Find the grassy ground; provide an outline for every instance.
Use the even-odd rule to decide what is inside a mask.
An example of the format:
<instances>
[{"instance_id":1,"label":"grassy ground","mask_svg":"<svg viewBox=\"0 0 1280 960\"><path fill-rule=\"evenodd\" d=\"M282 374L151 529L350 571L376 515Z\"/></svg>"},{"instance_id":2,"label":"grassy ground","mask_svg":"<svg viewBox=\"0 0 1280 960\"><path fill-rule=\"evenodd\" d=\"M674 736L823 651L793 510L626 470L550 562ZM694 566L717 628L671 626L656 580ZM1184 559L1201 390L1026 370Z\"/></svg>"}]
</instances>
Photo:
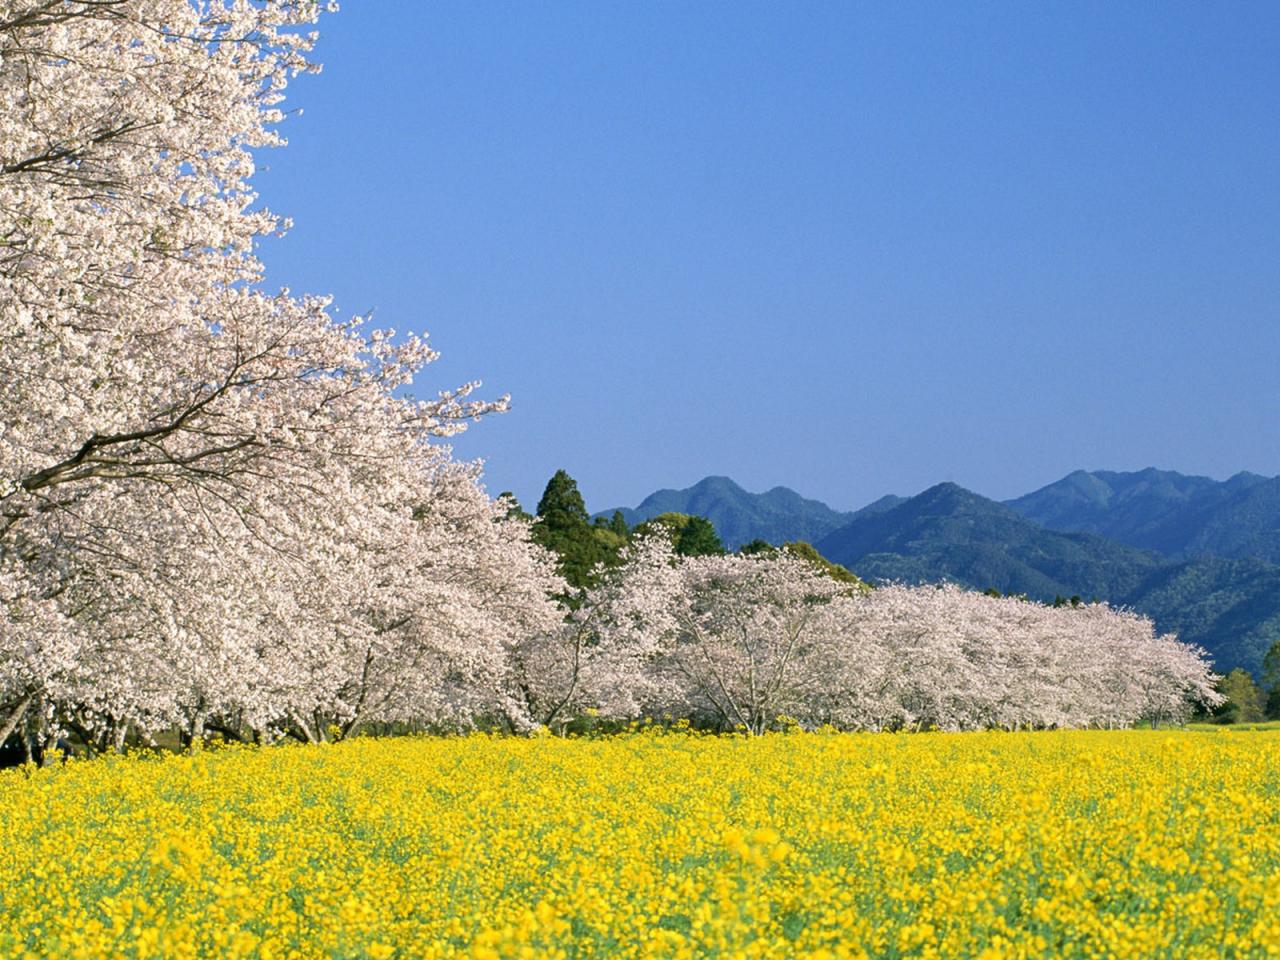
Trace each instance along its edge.
<instances>
[{"instance_id":1,"label":"grassy ground","mask_svg":"<svg viewBox=\"0 0 1280 960\"><path fill-rule=\"evenodd\" d=\"M1188 725L1187 729L1198 731L1275 731L1280 730L1280 719L1260 722L1223 725L1210 723L1192 723Z\"/></svg>"}]
</instances>

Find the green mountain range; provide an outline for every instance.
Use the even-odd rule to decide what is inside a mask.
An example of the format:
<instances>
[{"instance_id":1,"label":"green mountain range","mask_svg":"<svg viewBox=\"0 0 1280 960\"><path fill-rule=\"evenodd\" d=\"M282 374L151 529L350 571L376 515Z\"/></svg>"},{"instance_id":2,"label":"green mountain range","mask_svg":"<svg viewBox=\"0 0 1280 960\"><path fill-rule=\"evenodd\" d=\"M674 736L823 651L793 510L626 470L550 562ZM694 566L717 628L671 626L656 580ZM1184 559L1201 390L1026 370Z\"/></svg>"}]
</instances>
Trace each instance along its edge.
<instances>
[{"instance_id":1,"label":"green mountain range","mask_svg":"<svg viewBox=\"0 0 1280 960\"><path fill-rule=\"evenodd\" d=\"M703 516L711 521L724 544L732 550L757 538L776 544L797 540L812 542L850 521L855 515L834 510L822 502L804 498L794 491L780 486L759 494L749 493L728 477L710 476L683 490L663 489L649 495L634 509L618 508L630 527L664 513L679 513ZM609 510L595 515L609 519L615 511Z\"/></svg>"},{"instance_id":2,"label":"green mountain range","mask_svg":"<svg viewBox=\"0 0 1280 960\"><path fill-rule=\"evenodd\" d=\"M1089 532L1178 559L1208 556L1263 559L1280 564L1280 480L1242 472L1225 481L1151 469L1129 473L1077 471L1048 486L1006 503L1017 513L1049 529L1072 532Z\"/></svg>"},{"instance_id":3,"label":"green mountain range","mask_svg":"<svg viewBox=\"0 0 1280 960\"><path fill-rule=\"evenodd\" d=\"M934 582L946 579L976 589L992 588L1041 600L1078 595L1129 607L1152 617L1158 629L1207 648L1220 672L1241 666L1257 674L1265 651L1280 637L1280 479L1242 473L1224 481L1152 469L1129 473L1078 471L1024 497L999 503L947 482L909 498L886 496L856 512L842 513L780 486L764 494L750 494L727 478L713 476L684 491L661 490L624 515L630 524L669 510L708 516L730 549L759 537L774 543L808 539L827 557L871 581Z\"/></svg>"},{"instance_id":4,"label":"green mountain range","mask_svg":"<svg viewBox=\"0 0 1280 960\"><path fill-rule=\"evenodd\" d=\"M861 516L814 543L823 556L850 567L865 579L921 582L945 579L981 589L993 587L1005 592L1051 599L1057 595L1108 596L1130 592L1162 563L1160 556L1093 535L1050 531L1027 520L1008 507L950 483L942 483L885 511Z\"/></svg>"}]
</instances>

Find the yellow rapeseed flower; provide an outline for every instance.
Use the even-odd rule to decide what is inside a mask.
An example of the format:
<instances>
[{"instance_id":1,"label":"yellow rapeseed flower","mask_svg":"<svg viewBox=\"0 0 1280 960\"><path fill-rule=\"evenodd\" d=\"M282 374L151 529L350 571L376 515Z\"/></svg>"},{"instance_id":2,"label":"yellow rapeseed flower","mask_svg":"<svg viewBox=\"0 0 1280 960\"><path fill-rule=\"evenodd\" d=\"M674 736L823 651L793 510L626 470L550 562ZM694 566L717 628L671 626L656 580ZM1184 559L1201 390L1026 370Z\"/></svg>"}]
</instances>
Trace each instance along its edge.
<instances>
[{"instance_id":1,"label":"yellow rapeseed flower","mask_svg":"<svg viewBox=\"0 0 1280 960\"><path fill-rule=\"evenodd\" d=\"M117 757L45 770L0 772L0 957L245 958L260 960L459 958L558 960L601 958L970 958L1267 958L1280 948L1280 733L1222 736L1166 731L708 737L648 725L614 738L360 739L329 747L219 748L171 758Z\"/></svg>"}]
</instances>

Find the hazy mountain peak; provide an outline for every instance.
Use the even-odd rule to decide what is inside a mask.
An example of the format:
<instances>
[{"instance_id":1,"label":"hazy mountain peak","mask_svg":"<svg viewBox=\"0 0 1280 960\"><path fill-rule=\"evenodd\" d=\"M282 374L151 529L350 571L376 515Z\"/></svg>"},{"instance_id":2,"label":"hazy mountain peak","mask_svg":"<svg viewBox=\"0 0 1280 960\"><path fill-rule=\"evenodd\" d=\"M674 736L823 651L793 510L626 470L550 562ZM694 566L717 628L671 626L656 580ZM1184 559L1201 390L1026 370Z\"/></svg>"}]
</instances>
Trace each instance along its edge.
<instances>
[{"instance_id":1,"label":"hazy mountain peak","mask_svg":"<svg viewBox=\"0 0 1280 960\"><path fill-rule=\"evenodd\" d=\"M1155 550L1173 559L1214 554L1231 557L1259 556L1272 562L1280 561L1280 481L1242 471L1225 481L1150 467L1131 472L1097 471L1088 474L1077 471L1052 484L1007 503L1021 515L1054 531L1096 533L1139 548Z\"/></svg>"},{"instance_id":2,"label":"hazy mountain peak","mask_svg":"<svg viewBox=\"0 0 1280 960\"><path fill-rule=\"evenodd\" d=\"M797 540L814 541L847 521L852 514L836 511L820 501L805 498L791 488L776 486L764 493L750 493L727 476L711 475L682 490L664 489L649 495L634 509L620 508L628 524L637 524L667 511L704 516L712 522L725 545L731 550L756 538L775 543ZM609 510L599 515L609 517L615 511Z\"/></svg>"},{"instance_id":3,"label":"hazy mountain peak","mask_svg":"<svg viewBox=\"0 0 1280 960\"><path fill-rule=\"evenodd\" d=\"M693 485L690 489L699 490L724 489L736 492L745 493L746 491L731 478L723 475L708 475Z\"/></svg>"},{"instance_id":4,"label":"hazy mountain peak","mask_svg":"<svg viewBox=\"0 0 1280 960\"><path fill-rule=\"evenodd\" d=\"M1008 508L1001 504L950 481L946 481L928 488L916 496L905 501L893 509L900 510L909 507L917 510L942 508L962 510L968 512L977 511L985 513L1009 513Z\"/></svg>"},{"instance_id":5,"label":"hazy mountain peak","mask_svg":"<svg viewBox=\"0 0 1280 960\"><path fill-rule=\"evenodd\" d=\"M1247 471L1240 471L1224 481L1225 485L1233 489L1240 489L1250 487L1267 481L1275 478L1270 478L1254 473Z\"/></svg>"}]
</instances>

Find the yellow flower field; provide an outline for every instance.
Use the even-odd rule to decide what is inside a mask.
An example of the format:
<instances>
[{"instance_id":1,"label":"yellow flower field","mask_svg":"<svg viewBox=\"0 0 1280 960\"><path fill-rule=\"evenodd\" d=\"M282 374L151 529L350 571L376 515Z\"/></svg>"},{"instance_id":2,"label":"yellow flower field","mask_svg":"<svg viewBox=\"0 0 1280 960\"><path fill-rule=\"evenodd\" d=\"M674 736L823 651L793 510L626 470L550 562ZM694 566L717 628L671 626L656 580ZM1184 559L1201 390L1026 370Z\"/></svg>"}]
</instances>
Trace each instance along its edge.
<instances>
[{"instance_id":1,"label":"yellow flower field","mask_svg":"<svg viewBox=\"0 0 1280 960\"><path fill-rule=\"evenodd\" d=\"M906 735L774 735L753 739L646 733L596 740L490 738L357 740L334 746L210 750L185 757L110 759L0 777L0 956L348 958L490 957L1260 957L1280 954L1280 734L1129 731Z\"/></svg>"}]
</instances>

